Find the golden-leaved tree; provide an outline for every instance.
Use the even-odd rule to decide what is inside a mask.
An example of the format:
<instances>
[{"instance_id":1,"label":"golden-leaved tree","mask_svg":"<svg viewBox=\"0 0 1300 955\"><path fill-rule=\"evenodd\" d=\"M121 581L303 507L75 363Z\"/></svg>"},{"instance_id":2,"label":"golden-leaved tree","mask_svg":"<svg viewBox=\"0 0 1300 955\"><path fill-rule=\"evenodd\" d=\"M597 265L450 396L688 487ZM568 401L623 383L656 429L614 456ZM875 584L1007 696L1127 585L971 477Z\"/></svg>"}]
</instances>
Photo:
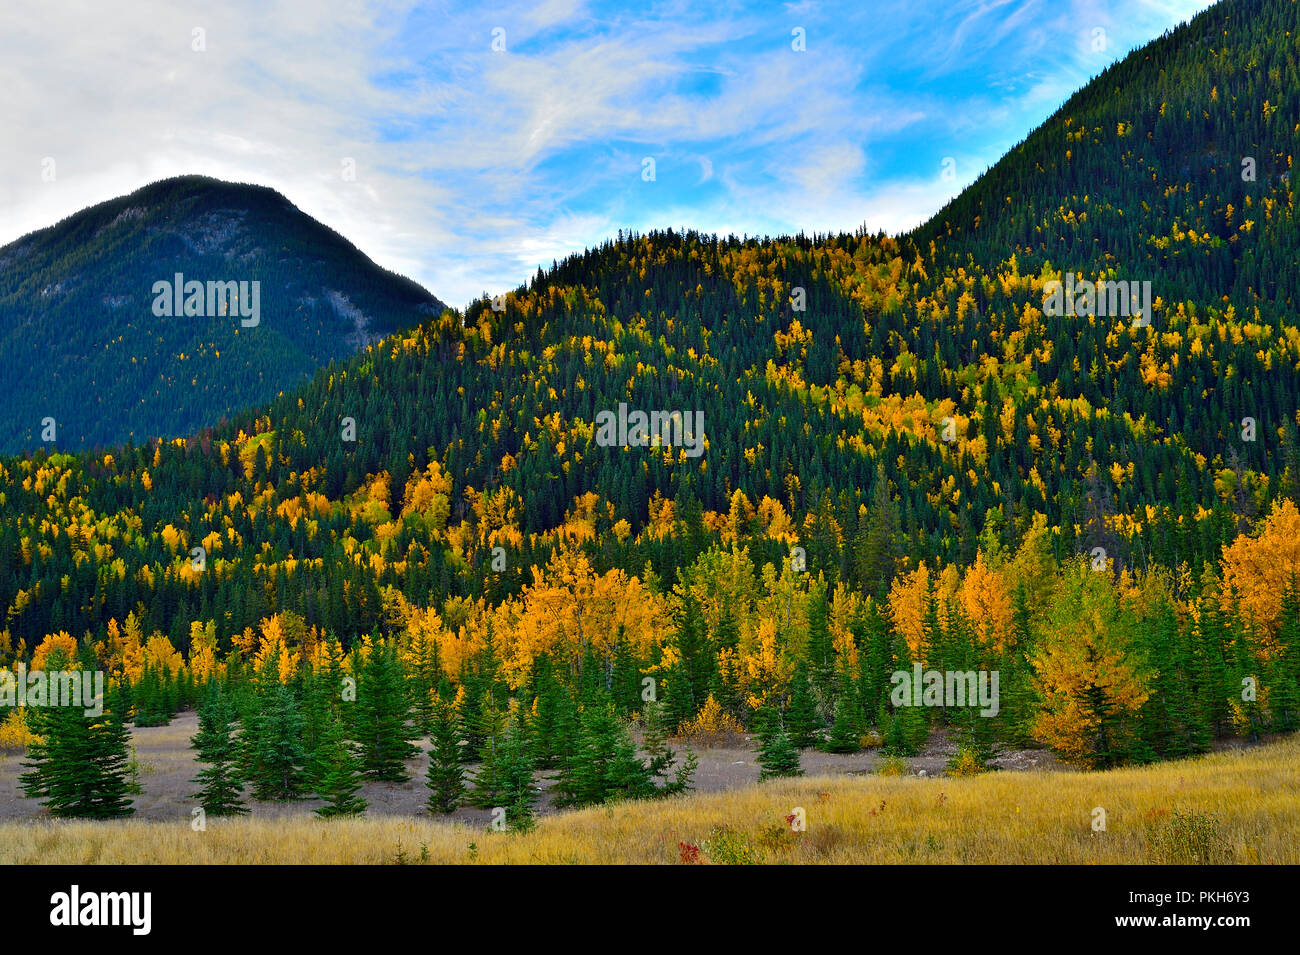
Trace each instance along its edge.
<instances>
[{"instance_id":1,"label":"golden-leaved tree","mask_svg":"<svg viewBox=\"0 0 1300 955\"><path fill-rule=\"evenodd\" d=\"M1282 500L1277 503L1254 535L1241 535L1222 552L1222 580L1224 589L1235 601L1256 642L1256 654L1265 660L1274 658L1279 650L1276 639L1284 593L1292 586L1300 587L1300 512L1291 500Z\"/></svg>"},{"instance_id":2,"label":"golden-leaved tree","mask_svg":"<svg viewBox=\"0 0 1300 955\"><path fill-rule=\"evenodd\" d=\"M1138 647L1136 618L1122 603L1108 575L1092 571L1085 561L1076 561L1065 568L1064 577L1043 620L1032 661L1043 706L1034 725L1035 735L1066 761L1087 766L1107 766L1123 760L1135 738L1137 714L1147 699L1150 678Z\"/></svg>"}]
</instances>

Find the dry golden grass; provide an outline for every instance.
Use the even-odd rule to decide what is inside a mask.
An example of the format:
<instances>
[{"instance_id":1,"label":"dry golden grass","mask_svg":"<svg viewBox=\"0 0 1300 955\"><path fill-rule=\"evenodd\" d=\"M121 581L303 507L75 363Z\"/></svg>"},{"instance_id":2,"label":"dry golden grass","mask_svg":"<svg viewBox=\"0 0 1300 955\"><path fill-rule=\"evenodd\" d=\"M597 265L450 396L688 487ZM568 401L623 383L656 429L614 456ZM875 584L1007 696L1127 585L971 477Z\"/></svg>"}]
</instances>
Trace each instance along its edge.
<instances>
[{"instance_id":1,"label":"dry golden grass","mask_svg":"<svg viewBox=\"0 0 1300 955\"><path fill-rule=\"evenodd\" d=\"M547 817L529 834L497 833L421 818L209 820L206 832L193 832L188 822L47 822L0 825L0 863L393 863L400 853L411 863L679 863L689 857L701 862L950 863L1143 863L1208 861L1295 864L1300 862L1300 737L1265 747L1222 753L1190 761L1096 773L995 773L966 778L828 777L798 779L672 800L602 807ZM785 819L798 806L806 811L807 831L794 833ZM1106 832L1093 832L1094 807L1106 809Z\"/></svg>"}]
</instances>

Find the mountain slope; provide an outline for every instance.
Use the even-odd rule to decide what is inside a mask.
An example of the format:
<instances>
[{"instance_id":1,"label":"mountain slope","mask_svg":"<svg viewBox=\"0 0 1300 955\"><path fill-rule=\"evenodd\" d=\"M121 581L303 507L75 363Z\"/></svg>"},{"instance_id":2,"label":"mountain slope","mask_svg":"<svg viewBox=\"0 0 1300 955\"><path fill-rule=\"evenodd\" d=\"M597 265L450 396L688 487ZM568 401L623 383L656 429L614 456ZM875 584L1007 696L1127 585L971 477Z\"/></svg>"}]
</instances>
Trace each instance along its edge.
<instances>
[{"instance_id":1,"label":"mountain slope","mask_svg":"<svg viewBox=\"0 0 1300 955\"><path fill-rule=\"evenodd\" d=\"M1038 738L1069 760L1095 766L1207 751L1217 738L1291 731L1300 726L1300 454L1300 336L1284 292L1242 263L1298 257L1290 179L1266 167L1239 198L1204 155L1207 132L1261 157L1292 154L1297 132L1270 109L1295 113L1298 93L1275 67L1295 44L1293 2L1237 3L1219 6L1116 67L1117 91L1099 79L970 192L972 220L899 238L861 234L745 240L668 231L623 237L569 258L499 301L442 313L318 370L310 382L183 439L90 453L0 458L0 656L33 660L88 633L102 659L138 683L145 649L159 670L248 677L251 666L326 671L332 637L361 657L390 639L422 691L465 698L467 727L516 693L522 713L556 689L642 713L644 677L653 675L670 724L759 725L755 707L784 705L814 737L835 723L827 744L852 750L870 728L895 752L915 751L933 723L959 734L971 757ZM1107 144L1062 130L1101 129L1112 107L1156 95L1163 85L1184 104L1148 161L1186 178L1151 182L1106 163ZM985 721L964 707L912 710L890 685L920 664L933 671L1000 673L1000 708ZM1066 272L1081 281L1128 278L1155 286L1148 325L1122 315L1052 313L1046 292ZM703 415L703 440L655 446L600 423L638 412ZM1230 236L1188 219L1222 198L1241 213ZM1209 104L1241 81L1261 100L1220 115ZM1098 212L1072 171L1078 160L1115 208ZM1132 140L1154 144L1159 118L1135 113ZM988 198L1003 183L1020 183L1024 207Z\"/></svg>"},{"instance_id":2,"label":"mountain slope","mask_svg":"<svg viewBox=\"0 0 1300 955\"><path fill-rule=\"evenodd\" d=\"M1121 275L1155 280L1164 299L1206 302L1225 295L1260 306L1267 317L1291 311L1300 299L1300 274L1288 253L1298 245L1291 168L1300 121L1300 88L1289 80L1300 66L1300 6L1290 0L1221 2L1105 70L913 235L922 246L936 239L951 263L962 266L970 255L987 267L1012 253L1081 270L1117 269Z\"/></svg>"},{"instance_id":3,"label":"mountain slope","mask_svg":"<svg viewBox=\"0 0 1300 955\"><path fill-rule=\"evenodd\" d=\"M43 419L54 418L57 447L71 449L190 433L237 409L260 403L301 381L316 368L445 307L417 284L381 269L340 236L304 214L273 190L198 177L184 177L155 183L124 197L101 203L0 249L0 391L6 395L7 413L0 421L0 451L31 449L43 441ZM174 282L176 273L205 284L202 315L155 315L155 282ZM206 282L259 282L257 323L217 298L209 315Z\"/></svg>"},{"instance_id":4,"label":"mountain slope","mask_svg":"<svg viewBox=\"0 0 1300 955\"><path fill-rule=\"evenodd\" d=\"M578 497L592 492L635 530L647 525L656 493L726 516L738 489L752 505L769 496L798 518L814 514L824 556L837 553L835 572L873 590L886 580L859 535L858 509L892 499L911 558L972 561L986 525L1009 546L1043 514L1065 553L1101 547L1128 567L1158 558L1197 565L1300 482L1295 414L1300 398L1300 339L1291 304L1300 247L1289 170L1300 117L1300 88L1288 82L1300 39L1300 7L1289 0L1223 3L1133 54L1094 81L927 226L902 239L844 235L747 241L669 232L624 237L570 258L506 299L503 313L476 303L461 326L447 319L385 344L271 405L269 476L274 483L318 466L330 494L350 493L372 472L388 471L394 493L431 450L459 488L509 488L521 502L517 523L527 533L557 528ZM603 448L594 439L596 416L622 402L637 410L703 410L709 449L700 460ZM1086 280L1125 279L1152 284L1151 324L1137 328L1127 316L1049 315L1044 291L1067 270ZM352 415L363 437L354 447L337 441L339 419ZM1256 159L1255 179L1243 179L1237 154ZM806 310L797 309L793 289L806 292Z\"/></svg>"}]
</instances>

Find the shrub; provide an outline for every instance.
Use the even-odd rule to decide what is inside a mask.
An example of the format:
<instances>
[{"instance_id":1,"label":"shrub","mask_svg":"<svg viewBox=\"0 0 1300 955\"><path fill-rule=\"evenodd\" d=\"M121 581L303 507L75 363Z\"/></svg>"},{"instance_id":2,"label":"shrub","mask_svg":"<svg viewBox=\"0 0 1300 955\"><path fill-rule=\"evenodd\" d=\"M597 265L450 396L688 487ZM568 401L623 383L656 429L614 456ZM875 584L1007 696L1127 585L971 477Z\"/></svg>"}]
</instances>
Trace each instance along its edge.
<instances>
[{"instance_id":1,"label":"shrub","mask_svg":"<svg viewBox=\"0 0 1300 955\"><path fill-rule=\"evenodd\" d=\"M702 842L701 847L710 861L717 864L738 865L749 865L762 863L761 851L754 847L745 834L726 826L715 826L708 837Z\"/></svg>"},{"instance_id":2,"label":"shrub","mask_svg":"<svg viewBox=\"0 0 1300 955\"><path fill-rule=\"evenodd\" d=\"M1219 831L1218 814L1175 810L1159 822L1148 825L1147 832L1148 847L1154 861L1160 864L1183 865L1189 864L1206 865L1224 864L1231 861L1232 852Z\"/></svg>"},{"instance_id":3,"label":"shrub","mask_svg":"<svg viewBox=\"0 0 1300 955\"><path fill-rule=\"evenodd\" d=\"M903 776L908 775L909 771L906 759L902 757L890 755L883 758L880 765L877 770L877 774L881 776Z\"/></svg>"},{"instance_id":4,"label":"shrub","mask_svg":"<svg viewBox=\"0 0 1300 955\"><path fill-rule=\"evenodd\" d=\"M988 769L979 753L973 748L963 745L948 759L946 768L948 775L956 777L974 776L985 773Z\"/></svg>"},{"instance_id":5,"label":"shrub","mask_svg":"<svg viewBox=\"0 0 1300 955\"><path fill-rule=\"evenodd\" d=\"M0 752L26 752L28 745L42 741L29 729L25 715L25 707L18 707L10 711L0 724Z\"/></svg>"},{"instance_id":6,"label":"shrub","mask_svg":"<svg viewBox=\"0 0 1300 955\"><path fill-rule=\"evenodd\" d=\"M698 745L708 746L735 745L743 739L744 730L738 720L721 707L711 693L694 719L684 723L679 730L680 735Z\"/></svg>"}]
</instances>

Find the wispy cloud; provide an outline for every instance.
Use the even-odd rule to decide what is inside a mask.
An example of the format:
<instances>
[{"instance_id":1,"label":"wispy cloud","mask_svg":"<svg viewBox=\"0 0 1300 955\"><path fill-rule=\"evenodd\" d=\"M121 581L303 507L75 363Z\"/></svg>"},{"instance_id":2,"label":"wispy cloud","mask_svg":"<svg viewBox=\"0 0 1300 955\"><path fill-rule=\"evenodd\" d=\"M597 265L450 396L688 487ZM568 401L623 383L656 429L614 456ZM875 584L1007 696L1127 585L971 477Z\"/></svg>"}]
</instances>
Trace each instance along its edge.
<instances>
[{"instance_id":1,"label":"wispy cloud","mask_svg":"<svg viewBox=\"0 0 1300 955\"><path fill-rule=\"evenodd\" d=\"M678 0L633 8L576 0L504 3L472 10L459 3L319 4L305 0L106 4L85 0L9 0L0 16L0 128L0 243L161 177L193 172L270 185L349 238L381 264L410 275L453 304L524 282L535 268L626 228L688 225L709 231L763 233L872 227L898 231L923 220L1108 63L1207 5L1206 0L970 0L708 5ZM42 160L54 159L55 181L42 181ZM942 162L951 156L957 180L942 180ZM343 176L345 159L355 164L355 180ZM654 160L654 179L643 176L646 158ZM794 50L797 28L806 49Z\"/></svg>"}]
</instances>

